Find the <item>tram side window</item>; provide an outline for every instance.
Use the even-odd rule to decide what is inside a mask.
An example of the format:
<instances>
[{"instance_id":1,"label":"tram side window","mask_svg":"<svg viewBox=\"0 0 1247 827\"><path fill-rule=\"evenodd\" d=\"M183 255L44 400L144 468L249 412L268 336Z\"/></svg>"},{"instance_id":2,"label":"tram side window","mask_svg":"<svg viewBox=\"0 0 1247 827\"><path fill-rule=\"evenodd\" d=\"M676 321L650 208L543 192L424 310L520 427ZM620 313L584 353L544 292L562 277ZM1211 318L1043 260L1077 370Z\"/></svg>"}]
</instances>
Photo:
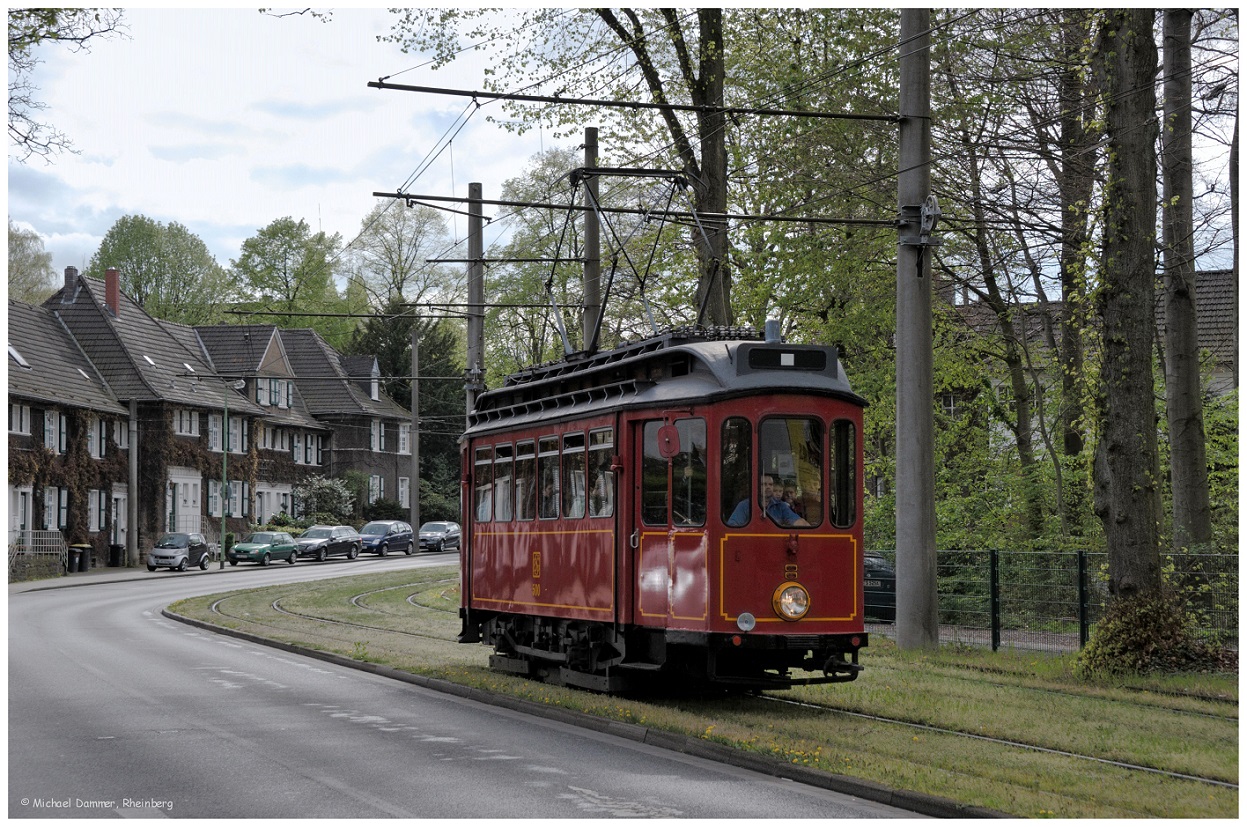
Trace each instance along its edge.
<instances>
[{"instance_id":1,"label":"tram side window","mask_svg":"<svg viewBox=\"0 0 1247 827\"><path fill-rule=\"evenodd\" d=\"M534 442L517 443L516 450L515 473L516 505L515 510L515 516L517 520L531 521L536 514L537 502L535 467L535 451Z\"/></svg>"},{"instance_id":2,"label":"tram side window","mask_svg":"<svg viewBox=\"0 0 1247 827\"><path fill-rule=\"evenodd\" d=\"M494 490L495 520L501 522L512 520L512 508L514 500L513 492L514 480L512 474L512 464L513 450L511 445L498 445L496 449L494 468Z\"/></svg>"},{"instance_id":3,"label":"tram side window","mask_svg":"<svg viewBox=\"0 0 1247 827\"><path fill-rule=\"evenodd\" d=\"M720 458L720 493L722 518L727 525L737 527L746 525L751 518L752 488L752 433L749 421L739 417L733 417L724 421L721 431Z\"/></svg>"},{"instance_id":4,"label":"tram side window","mask_svg":"<svg viewBox=\"0 0 1247 827\"><path fill-rule=\"evenodd\" d=\"M855 524L857 518L856 511L856 439L854 422L846 420L837 420L832 424L831 467L831 520L837 527L848 528Z\"/></svg>"},{"instance_id":5,"label":"tram side window","mask_svg":"<svg viewBox=\"0 0 1247 827\"><path fill-rule=\"evenodd\" d=\"M760 500L764 500L763 511L772 521L781 526L809 526L822 524L823 440L823 423L818 419L802 417L764 419L759 429ZM816 508L806 508L809 502L818 503Z\"/></svg>"},{"instance_id":6,"label":"tram side window","mask_svg":"<svg viewBox=\"0 0 1247 827\"><path fill-rule=\"evenodd\" d=\"M615 499L615 476L611 468L613 453L613 429L608 428L589 432L589 444L588 469L589 477L589 517L608 517L613 515Z\"/></svg>"},{"instance_id":7,"label":"tram side window","mask_svg":"<svg viewBox=\"0 0 1247 827\"><path fill-rule=\"evenodd\" d=\"M476 447L474 463L474 514L477 522L487 522L491 519L492 507L492 489L493 451L492 446Z\"/></svg>"},{"instance_id":8,"label":"tram side window","mask_svg":"<svg viewBox=\"0 0 1247 827\"><path fill-rule=\"evenodd\" d=\"M544 519L553 519L559 517L559 495L560 489L559 450L558 437L550 436L539 439L539 451L537 463L537 473L540 486L539 516Z\"/></svg>"},{"instance_id":9,"label":"tram side window","mask_svg":"<svg viewBox=\"0 0 1247 827\"><path fill-rule=\"evenodd\" d=\"M586 493L586 469L585 438L583 432L563 435L563 478L562 482L563 514L565 518L574 519L583 517L585 513Z\"/></svg>"}]
</instances>

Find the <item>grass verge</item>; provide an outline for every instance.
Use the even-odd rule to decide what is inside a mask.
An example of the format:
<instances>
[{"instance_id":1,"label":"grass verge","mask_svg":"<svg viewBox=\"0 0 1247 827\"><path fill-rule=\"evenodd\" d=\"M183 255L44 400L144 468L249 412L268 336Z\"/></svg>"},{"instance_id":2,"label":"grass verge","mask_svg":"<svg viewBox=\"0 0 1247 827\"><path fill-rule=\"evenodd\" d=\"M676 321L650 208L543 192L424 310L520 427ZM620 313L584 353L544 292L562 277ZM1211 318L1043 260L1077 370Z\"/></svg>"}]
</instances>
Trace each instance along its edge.
<instances>
[{"instance_id":1,"label":"grass verge","mask_svg":"<svg viewBox=\"0 0 1247 827\"><path fill-rule=\"evenodd\" d=\"M545 685L488 671L486 647L457 645L459 595L455 569L447 567L284 585L180 601L169 608L175 613L278 640L537 702L724 744L800 766L949 799L1022 817L1097 818L1144 817L1183 818L1238 816L1238 790L1088 760L1081 755L1238 784L1237 675L1193 675L1123 678L1110 682L1086 682L1073 677L1073 658L956 648L923 653L903 652L879 636L863 654L864 674L853 683L799 688L787 692L690 698L618 698ZM885 716L927 726L923 729L868 719L864 715ZM987 739L1019 741L1036 749L1024 749Z\"/></svg>"}]
</instances>

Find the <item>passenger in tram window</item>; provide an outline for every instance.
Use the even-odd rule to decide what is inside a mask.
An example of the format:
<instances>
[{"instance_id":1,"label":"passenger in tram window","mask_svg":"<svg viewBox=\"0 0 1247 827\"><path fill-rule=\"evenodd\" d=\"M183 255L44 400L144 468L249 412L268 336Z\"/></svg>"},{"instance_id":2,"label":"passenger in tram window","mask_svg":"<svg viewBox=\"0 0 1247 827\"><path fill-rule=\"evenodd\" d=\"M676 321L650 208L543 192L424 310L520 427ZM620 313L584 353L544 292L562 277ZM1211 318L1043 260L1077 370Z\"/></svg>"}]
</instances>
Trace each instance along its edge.
<instances>
[{"instance_id":1,"label":"passenger in tram window","mask_svg":"<svg viewBox=\"0 0 1247 827\"><path fill-rule=\"evenodd\" d=\"M762 500L767 516L780 526L809 527L809 523L792 509L784 500L782 496L782 490L776 491L773 477L768 474L764 474L761 479Z\"/></svg>"},{"instance_id":2,"label":"passenger in tram window","mask_svg":"<svg viewBox=\"0 0 1247 827\"><path fill-rule=\"evenodd\" d=\"M794 481L785 481L782 498L784 503L788 505L791 510L800 517L804 517L804 507L801 499L797 495L796 486Z\"/></svg>"},{"instance_id":3,"label":"passenger in tram window","mask_svg":"<svg viewBox=\"0 0 1247 827\"><path fill-rule=\"evenodd\" d=\"M541 504L540 516L543 518L557 518L559 514L559 496L557 486L552 478L547 478L543 486Z\"/></svg>"}]
</instances>

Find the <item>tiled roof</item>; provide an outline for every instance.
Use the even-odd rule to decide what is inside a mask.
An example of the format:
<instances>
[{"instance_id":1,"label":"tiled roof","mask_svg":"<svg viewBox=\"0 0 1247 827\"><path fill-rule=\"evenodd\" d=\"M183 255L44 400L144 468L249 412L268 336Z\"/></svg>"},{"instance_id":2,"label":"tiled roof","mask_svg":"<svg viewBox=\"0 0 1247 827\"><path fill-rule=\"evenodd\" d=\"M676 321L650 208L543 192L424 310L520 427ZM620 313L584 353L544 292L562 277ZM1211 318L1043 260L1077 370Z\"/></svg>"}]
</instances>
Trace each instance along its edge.
<instances>
[{"instance_id":1,"label":"tiled roof","mask_svg":"<svg viewBox=\"0 0 1247 827\"><path fill-rule=\"evenodd\" d=\"M1232 270L1211 270L1196 272L1196 306L1198 329L1198 345L1201 350L1210 352L1216 364L1228 364L1235 361L1237 338L1237 287ZM982 335L999 333L999 318L984 301L954 305L955 316L969 328ZM1027 303L1010 307L1016 325L1019 313L1025 321L1028 341L1037 342L1046 341L1041 304ZM1159 288L1156 293L1156 321L1159 337L1164 335L1164 294ZM1062 311L1062 302L1051 301L1046 304L1054 316ZM1059 328L1052 332L1059 339Z\"/></svg>"},{"instance_id":2,"label":"tiled roof","mask_svg":"<svg viewBox=\"0 0 1247 827\"><path fill-rule=\"evenodd\" d=\"M42 307L58 314L120 400L160 401L200 408L222 408L227 397L230 409L239 413L258 414L260 408L215 377L216 372L201 350L193 345L182 330L166 328L122 292L118 316L114 316L106 306L104 282L78 275L70 288L63 288L46 301Z\"/></svg>"},{"instance_id":3,"label":"tiled roof","mask_svg":"<svg viewBox=\"0 0 1247 827\"><path fill-rule=\"evenodd\" d=\"M410 413L382 393L379 400L372 400L363 386L351 379L352 374L343 364L344 357L324 341L316 331L309 329L283 329L278 331L296 378L296 383L310 412L315 416L351 415L409 419Z\"/></svg>"},{"instance_id":4,"label":"tiled roof","mask_svg":"<svg viewBox=\"0 0 1247 827\"><path fill-rule=\"evenodd\" d=\"M201 326L194 329L216 367L223 373L249 376L263 373L267 375L288 375L284 366L269 366L263 364L264 358L274 340L281 346L276 326L270 325L221 325Z\"/></svg>"},{"instance_id":5,"label":"tiled roof","mask_svg":"<svg viewBox=\"0 0 1247 827\"><path fill-rule=\"evenodd\" d=\"M125 414L129 412L117 399L100 374L57 317L48 309L10 300L8 312L8 392L10 396L42 402L74 406L112 414Z\"/></svg>"},{"instance_id":6,"label":"tiled roof","mask_svg":"<svg viewBox=\"0 0 1247 827\"><path fill-rule=\"evenodd\" d=\"M275 325L216 325L193 328L198 343L218 371L224 375L247 377L263 381L263 377L283 379L295 379ZM303 399L296 381L290 407L257 405L264 420L283 425L310 428L326 428L323 424L315 420ZM266 358L270 352L277 354Z\"/></svg>"}]
</instances>

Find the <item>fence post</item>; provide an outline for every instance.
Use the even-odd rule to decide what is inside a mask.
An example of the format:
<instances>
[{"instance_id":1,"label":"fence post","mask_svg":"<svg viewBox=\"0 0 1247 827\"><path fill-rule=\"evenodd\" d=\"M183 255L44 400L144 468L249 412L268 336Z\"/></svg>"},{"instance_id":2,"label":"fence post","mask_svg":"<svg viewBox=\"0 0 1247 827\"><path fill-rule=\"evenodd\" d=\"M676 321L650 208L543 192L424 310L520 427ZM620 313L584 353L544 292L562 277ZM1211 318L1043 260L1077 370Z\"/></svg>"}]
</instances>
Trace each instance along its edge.
<instances>
[{"instance_id":1,"label":"fence post","mask_svg":"<svg viewBox=\"0 0 1247 827\"><path fill-rule=\"evenodd\" d=\"M1084 549L1080 548L1077 551L1077 580L1079 629L1080 649L1085 648L1089 639L1089 611L1087 591L1086 553Z\"/></svg>"},{"instance_id":2,"label":"fence post","mask_svg":"<svg viewBox=\"0 0 1247 827\"><path fill-rule=\"evenodd\" d=\"M993 652L999 650L1001 639L1001 618L999 568L999 558L998 551L994 549L989 551L989 569L991 644Z\"/></svg>"}]
</instances>

